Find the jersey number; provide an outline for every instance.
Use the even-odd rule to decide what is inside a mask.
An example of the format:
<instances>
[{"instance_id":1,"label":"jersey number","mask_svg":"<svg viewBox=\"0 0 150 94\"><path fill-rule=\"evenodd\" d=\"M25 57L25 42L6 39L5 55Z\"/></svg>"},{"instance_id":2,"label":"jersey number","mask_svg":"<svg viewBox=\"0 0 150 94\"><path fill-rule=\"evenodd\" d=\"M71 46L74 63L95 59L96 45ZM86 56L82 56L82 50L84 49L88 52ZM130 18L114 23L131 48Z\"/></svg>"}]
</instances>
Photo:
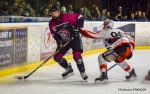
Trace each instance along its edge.
<instances>
[{"instance_id":1,"label":"jersey number","mask_svg":"<svg viewBox=\"0 0 150 94\"><path fill-rule=\"evenodd\" d=\"M121 32L111 32L111 36L115 38L119 38L123 36L123 33Z\"/></svg>"}]
</instances>

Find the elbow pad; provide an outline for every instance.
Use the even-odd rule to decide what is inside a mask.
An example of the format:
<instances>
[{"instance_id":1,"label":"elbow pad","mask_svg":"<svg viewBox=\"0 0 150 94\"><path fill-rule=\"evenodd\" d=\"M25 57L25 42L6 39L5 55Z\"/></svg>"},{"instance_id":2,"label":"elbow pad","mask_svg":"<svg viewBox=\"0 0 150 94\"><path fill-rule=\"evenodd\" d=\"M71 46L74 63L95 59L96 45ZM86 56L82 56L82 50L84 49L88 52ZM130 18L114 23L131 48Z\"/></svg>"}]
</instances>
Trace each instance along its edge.
<instances>
[{"instance_id":1,"label":"elbow pad","mask_svg":"<svg viewBox=\"0 0 150 94\"><path fill-rule=\"evenodd\" d=\"M76 24L76 28L83 28L84 24L84 18L80 16L79 16L77 21Z\"/></svg>"}]
</instances>

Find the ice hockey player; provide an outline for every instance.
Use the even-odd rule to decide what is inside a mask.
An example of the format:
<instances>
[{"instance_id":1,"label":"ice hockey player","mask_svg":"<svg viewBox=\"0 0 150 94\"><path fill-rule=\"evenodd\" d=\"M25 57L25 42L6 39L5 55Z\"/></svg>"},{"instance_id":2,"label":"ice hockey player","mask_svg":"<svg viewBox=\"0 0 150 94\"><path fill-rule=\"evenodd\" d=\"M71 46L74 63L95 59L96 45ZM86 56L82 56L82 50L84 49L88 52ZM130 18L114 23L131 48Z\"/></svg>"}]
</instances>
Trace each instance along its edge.
<instances>
[{"instance_id":1,"label":"ice hockey player","mask_svg":"<svg viewBox=\"0 0 150 94\"><path fill-rule=\"evenodd\" d=\"M69 49L71 49L73 50L72 55L73 53L73 57L76 63L81 75L84 80L87 80L88 77L86 73L85 72L85 68L83 60L81 54L83 53L82 42L80 38L79 30L83 27L84 21L84 19L82 15L74 13L70 14L71 13L65 13L61 14L60 11L59 7L55 5L54 4L50 10L50 14L52 18L49 22L49 25L50 31L57 43L57 47L56 51L58 49L72 38L74 38L68 45L63 48L55 55L54 56L54 60L59 63L59 65L65 69L66 71L62 74L62 78L64 79L73 75L74 74L73 71L71 64L67 62L65 58L63 58L66 53L67 53Z\"/></svg>"},{"instance_id":2,"label":"ice hockey player","mask_svg":"<svg viewBox=\"0 0 150 94\"><path fill-rule=\"evenodd\" d=\"M125 71L129 73L130 74L126 76L126 79L135 78L138 76L136 74L133 67L132 69L128 64L126 60L130 59L132 57L132 53L134 48L134 41L129 35L125 34L122 30L113 28L113 26L114 22L111 20L105 20L103 24L103 30L99 31L100 32L94 33L89 31L83 30L81 31L83 35L87 36L86 37L99 39L103 41L104 44L107 49L107 51L101 54L99 54L98 58L99 66L101 74L100 77L96 78L95 81L101 81L108 80L107 71L107 63L110 62L114 61Z\"/></svg>"},{"instance_id":3,"label":"ice hockey player","mask_svg":"<svg viewBox=\"0 0 150 94\"><path fill-rule=\"evenodd\" d=\"M146 80L150 81L150 71L149 69L147 76L146 74L145 80Z\"/></svg>"}]
</instances>

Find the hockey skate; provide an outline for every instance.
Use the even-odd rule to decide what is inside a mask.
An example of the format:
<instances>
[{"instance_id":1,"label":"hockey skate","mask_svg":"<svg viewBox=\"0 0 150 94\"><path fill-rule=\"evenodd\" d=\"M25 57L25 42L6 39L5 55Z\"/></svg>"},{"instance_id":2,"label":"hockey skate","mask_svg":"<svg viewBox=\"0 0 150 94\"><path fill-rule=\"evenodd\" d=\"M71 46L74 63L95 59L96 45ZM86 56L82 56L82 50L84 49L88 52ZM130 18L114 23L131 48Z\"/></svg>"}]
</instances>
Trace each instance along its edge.
<instances>
[{"instance_id":1,"label":"hockey skate","mask_svg":"<svg viewBox=\"0 0 150 94\"><path fill-rule=\"evenodd\" d=\"M83 79L86 80L88 79L88 77L86 73L85 72L81 72L83 73L80 73Z\"/></svg>"},{"instance_id":2,"label":"hockey skate","mask_svg":"<svg viewBox=\"0 0 150 94\"><path fill-rule=\"evenodd\" d=\"M136 74L133 68L130 73L128 73L130 74L125 77L127 80L134 79L138 76Z\"/></svg>"},{"instance_id":3,"label":"hockey skate","mask_svg":"<svg viewBox=\"0 0 150 94\"><path fill-rule=\"evenodd\" d=\"M104 81L108 80L108 77L106 72L102 72L100 77L95 79L95 82L100 81Z\"/></svg>"},{"instance_id":4,"label":"hockey skate","mask_svg":"<svg viewBox=\"0 0 150 94\"><path fill-rule=\"evenodd\" d=\"M65 79L73 75L74 75L72 67L70 63L69 64L68 68L66 68L66 71L62 74L62 78Z\"/></svg>"},{"instance_id":5,"label":"hockey skate","mask_svg":"<svg viewBox=\"0 0 150 94\"><path fill-rule=\"evenodd\" d=\"M149 70L147 75L145 76L145 80L146 80L150 81L150 70Z\"/></svg>"}]
</instances>

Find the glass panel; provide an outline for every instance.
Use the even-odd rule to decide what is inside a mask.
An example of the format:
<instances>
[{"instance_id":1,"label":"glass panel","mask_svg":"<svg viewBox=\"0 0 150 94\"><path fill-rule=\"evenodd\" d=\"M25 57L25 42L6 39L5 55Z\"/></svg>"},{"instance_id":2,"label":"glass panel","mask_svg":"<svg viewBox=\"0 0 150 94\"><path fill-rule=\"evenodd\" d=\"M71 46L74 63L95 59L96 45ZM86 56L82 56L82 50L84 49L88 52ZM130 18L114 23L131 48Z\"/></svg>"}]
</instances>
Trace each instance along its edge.
<instances>
[{"instance_id":1,"label":"glass panel","mask_svg":"<svg viewBox=\"0 0 150 94\"><path fill-rule=\"evenodd\" d=\"M79 13L83 15L87 21L102 21L108 18L117 21L149 21L150 17L150 0L105 0L0 0L0 22L41 22L48 21L50 20L49 11L52 5L56 4L59 6L62 13L68 12L71 13Z\"/></svg>"}]
</instances>

